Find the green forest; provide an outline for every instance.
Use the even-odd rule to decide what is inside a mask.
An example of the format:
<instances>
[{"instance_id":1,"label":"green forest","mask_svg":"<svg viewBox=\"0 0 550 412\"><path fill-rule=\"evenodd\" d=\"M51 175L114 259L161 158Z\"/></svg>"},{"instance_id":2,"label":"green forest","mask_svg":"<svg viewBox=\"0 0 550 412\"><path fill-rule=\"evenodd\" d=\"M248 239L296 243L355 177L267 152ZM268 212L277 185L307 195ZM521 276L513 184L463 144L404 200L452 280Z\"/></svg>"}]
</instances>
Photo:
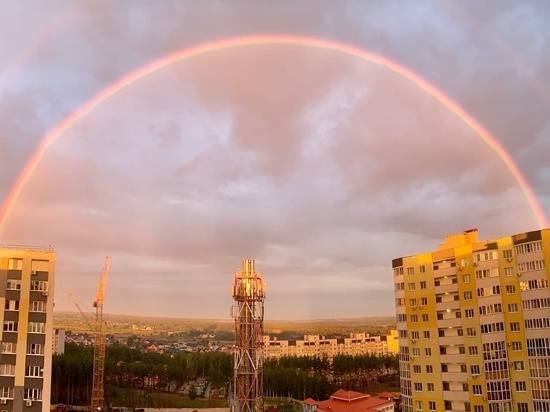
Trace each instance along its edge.
<instances>
[{"instance_id":1,"label":"green forest","mask_svg":"<svg viewBox=\"0 0 550 412\"><path fill-rule=\"evenodd\" d=\"M105 398L107 405L137 407L222 407L228 405L224 395L213 397L196 390L195 385L187 386L189 382L201 378L207 381L209 388L222 388L222 393L227 393L228 384L232 377L232 356L221 352L180 352L169 354L145 352L120 345L109 345L106 351L105 374ZM385 390L399 390L398 359L394 356L377 357L370 355L357 356L336 356L331 363L327 359L302 357L298 358L283 358L279 360L267 360L264 365L264 395L270 397L286 397L298 399L313 398L319 400L328 398L330 394L339 389L355 390L376 394ZM93 363L93 347L68 343L63 355L54 355L52 369L52 404L86 405L90 403ZM191 389L184 393L181 389L186 386Z\"/></svg>"}]
</instances>

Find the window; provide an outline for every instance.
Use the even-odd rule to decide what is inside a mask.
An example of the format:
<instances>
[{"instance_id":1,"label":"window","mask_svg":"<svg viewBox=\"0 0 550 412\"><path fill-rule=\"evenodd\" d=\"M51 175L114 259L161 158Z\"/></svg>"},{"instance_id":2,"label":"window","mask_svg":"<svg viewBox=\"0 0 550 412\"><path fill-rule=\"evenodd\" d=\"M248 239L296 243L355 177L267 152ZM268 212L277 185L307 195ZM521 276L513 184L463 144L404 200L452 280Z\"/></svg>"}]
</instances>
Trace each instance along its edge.
<instances>
[{"instance_id":1,"label":"window","mask_svg":"<svg viewBox=\"0 0 550 412\"><path fill-rule=\"evenodd\" d=\"M413 365L413 373L418 374L422 373L421 372L421 366L419 365Z\"/></svg>"},{"instance_id":2,"label":"window","mask_svg":"<svg viewBox=\"0 0 550 412\"><path fill-rule=\"evenodd\" d=\"M15 376L15 365L9 364L0 364L0 375L5 376Z\"/></svg>"},{"instance_id":3,"label":"window","mask_svg":"<svg viewBox=\"0 0 550 412\"><path fill-rule=\"evenodd\" d=\"M504 270L504 275L508 277L513 276L513 267L505 267Z\"/></svg>"},{"instance_id":4,"label":"window","mask_svg":"<svg viewBox=\"0 0 550 412\"><path fill-rule=\"evenodd\" d=\"M27 400L41 400L41 389L33 388L25 388L24 391L24 399Z\"/></svg>"},{"instance_id":5,"label":"window","mask_svg":"<svg viewBox=\"0 0 550 412\"><path fill-rule=\"evenodd\" d=\"M471 356L478 355L478 347L476 346L470 346L468 347L469 355Z\"/></svg>"},{"instance_id":6,"label":"window","mask_svg":"<svg viewBox=\"0 0 550 412\"><path fill-rule=\"evenodd\" d=\"M471 404L469 402L465 402L464 404L464 408L466 409L463 409L467 412L470 412L471 410Z\"/></svg>"},{"instance_id":7,"label":"window","mask_svg":"<svg viewBox=\"0 0 550 412\"><path fill-rule=\"evenodd\" d=\"M422 321L424 322L428 322L429 318L429 315L427 314L422 314Z\"/></svg>"},{"instance_id":8,"label":"window","mask_svg":"<svg viewBox=\"0 0 550 412\"><path fill-rule=\"evenodd\" d=\"M464 274L463 276L462 274L462 279L463 283L469 283L470 281L470 275L468 274Z\"/></svg>"},{"instance_id":9,"label":"window","mask_svg":"<svg viewBox=\"0 0 550 412\"><path fill-rule=\"evenodd\" d=\"M427 391L430 392L434 392L434 383L427 383Z\"/></svg>"},{"instance_id":10,"label":"window","mask_svg":"<svg viewBox=\"0 0 550 412\"><path fill-rule=\"evenodd\" d=\"M526 392L526 382L524 381L516 381L516 391L521 392Z\"/></svg>"},{"instance_id":11,"label":"window","mask_svg":"<svg viewBox=\"0 0 550 412\"><path fill-rule=\"evenodd\" d=\"M419 273L425 273L425 265L421 265L420 267L419 265Z\"/></svg>"},{"instance_id":12,"label":"window","mask_svg":"<svg viewBox=\"0 0 550 412\"><path fill-rule=\"evenodd\" d=\"M512 304L508 304L508 310L510 313L514 313L518 312L518 307L517 303L510 303Z\"/></svg>"},{"instance_id":13,"label":"window","mask_svg":"<svg viewBox=\"0 0 550 412\"><path fill-rule=\"evenodd\" d=\"M33 343L29 343L27 346L27 354L36 355L44 355L44 348L42 344Z\"/></svg>"},{"instance_id":14,"label":"window","mask_svg":"<svg viewBox=\"0 0 550 412\"><path fill-rule=\"evenodd\" d=\"M542 241L534 241L536 242L531 242L518 245L515 246L516 253L517 255L530 253L540 251L542 250Z\"/></svg>"},{"instance_id":15,"label":"window","mask_svg":"<svg viewBox=\"0 0 550 412\"><path fill-rule=\"evenodd\" d=\"M416 307L417 305L417 299L415 298L411 298L413 299L409 299L409 303L411 307Z\"/></svg>"},{"instance_id":16,"label":"window","mask_svg":"<svg viewBox=\"0 0 550 412\"><path fill-rule=\"evenodd\" d=\"M450 386L449 382L443 382L443 389L444 391L448 391L450 390Z\"/></svg>"},{"instance_id":17,"label":"window","mask_svg":"<svg viewBox=\"0 0 550 412\"><path fill-rule=\"evenodd\" d=\"M10 342L2 342L1 347L1 353L8 353L15 354L16 352L16 343Z\"/></svg>"},{"instance_id":18,"label":"window","mask_svg":"<svg viewBox=\"0 0 550 412\"><path fill-rule=\"evenodd\" d=\"M418 340L419 338L419 331L412 331L411 334L411 338L414 339Z\"/></svg>"},{"instance_id":19,"label":"window","mask_svg":"<svg viewBox=\"0 0 550 412\"><path fill-rule=\"evenodd\" d=\"M426 305L428 304L428 300L427 297L422 297L421 300L421 305Z\"/></svg>"},{"instance_id":20,"label":"window","mask_svg":"<svg viewBox=\"0 0 550 412\"><path fill-rule=\"evenodd\" d=\"M18 322L14 321L4 321L3 327L3 331L12 332L17 332L18 330Z\"/></svg>"},{"instance_id":21,"label":"window","mask_svg":"<svg viewBox=\"0 0 550 412\"><path fill-rule=\"evenodd\" d=\"M459 354L465 354L465 347L463 346L459 346Z\"/></svg>"},{"instance_id":22,"label":"window","mask_svg":"<svg viewBox=\"0 0 550 412\"><path fill-rule=\"evenodd\" d=\"M467 365L465 364L461 364L460 367L462 373L466 373L467 371Z\"/></svg>"},{"instance_id":23,"label":"window","mask_svg":"<svg viewBox=\"0 0 550 412\"><path fill-rule=\"evenodd\" d=\"M11 270L22 270L23 266L23 260L21 259L9 259L8 262L8 269Z\"/></svg>"},{"instance_id":24,"label":"window","mask_svg":"<svg viewBox=\"0 0 550 412\"><path fill-rule=\"evenodd\" d=\"M424 338L426 339L430 339L430 331L424 331Z\"/></svg>"},{"instance_id":25,"label":"window","mask_svg":"<svg viewBox=\"0 0 550 412\"><path fill-rule=\"evenodd\" d=\"M42 377L43 375L43 367L39 366L26 366L25 375L27 377Z\"/></svg>"},{"instance_id":26,"label":"window","mask_svg":"<svg viewBox=\"0 0 550 412\"><path fill-rule=\"evenodd\" d=\"M29 310L32 312L46 312L46 302L44 301L32 301Z\"/></svg>"},{"instance_id":27,"label":"window","mask_svg":"<svg viewBox=\"0 0 550 412\"><path fill-rule=\"evenodd\" d=\"M422 391L422 383L417 382L414 384L415 390L415 391L420 392Z\"/></svg>"},{"instance_id":28,"label":"window","mask_svg":"<svg viewBox=\"0 0 550 412\"><path fill-rule=\"evenodd\" d=\"M415 283L413 282L409 283L408 282L408 287L409 291L414 291L415 289Z\"/></svg>"},{"instance_id":29,"label":"window","mask_svg":"<svg viewBox=\"0 0 550 412\"><path fill-rule=\"evenodd\" d=\"M513 351L521 351L522 349L522 342L520 341L514 341L511 346Z\"/></svg>"},{"instance_id":30,"label":"window","mask_svg":"<svg viewBox=\"0 0 550 412\"><path fill-rule=\"evenodd\" d=\"M425 348L425 356L429 357L432 356L431 348Z\"/></svg>"},{"instance_id":31,"label":"window","mask_svg":"<svg viewBox=\"0 0 550 412\"><path fill-rule=\"evenodd\" d=\"M522 361L514 361L513 364L514 370L517 371L523 371L524 369L524 362Z\"/></svg>"},{"instance_id":32,"label":"window","mask_svg":"<svg viewBox=\"0 0 550 412\"><path fill-rule=\"evenodd\" d=\"M463 383L462 386L462 390L463 392L467 392L469 391L469 387L467 383Z\"/></svg>"},{"instance_id":33,"label":"window","mask_svg":"<svg viewBox=\"0 0 550 412\"><path fill-rule=\"evenodd\" d=\"M417 356L416 357L420 356L420 349L418 348L413 348L413 356Z\"/></svg>"},{"instance_id":34,"label":"window","mask_svg":"<svg viewBox=\"0 0 550 412\"><path fill-rule=\"evenodd\" d=\"M9 279L7 281L6 289L9 290L21 290L21 280Z\"/></svg>"},{"instance_id":35,"label":"window","mask_svg":"<svg viewBox=\"0 0 550 412\"><path fill-rule=\"evenodd\" d=\"M420 281L420 289L425 289L427 288L427 284L426 281Z\"/></svg>"},{"instance_id":36,"label":"window","mask_svg":"<svg viewBox=\"0 0 550 412\"><path fill-rule=\"evenodd\" d=\"M473 318L474 316L474 310L472 309L466 309L465 312L465 317L468 318Z\"/></svg>"},{"instance_id":37,"label":"window","mask_svg":"<svg viewBox=\"0 0 550 412\"><path fill-rule=\"evenodd\" d=\"M13 399L13 395L14 391L13 387L0 387L0 398Z\"/></svg>"},{"instance_id":38,"label":"window","mask_svg":"<svg viewBox=\"0 0 550 412\"><path fill-rule=\"evenodd\" d=\"M475 337L476 335L476 328L474 327L469 327L465 330L467 330L467 336L470 337Z\"/></svg>"},{"instance_id":39,"label":"window","mask_svg":"<svg viewBox=\"0 0 550 412\"><path fill-rule=\"evenodd\" d=\"M515 285L508 285L507 284L506 289L507 294L514 294L516 293L516 289Z\"/></svg>"},{"instance_id":40,"label":"window","mask_svg":"<svg viewBox=\"0 0 550 412\"><path fill-rule=\"evenodd\" d=\"M472 300L472 293L471 291L467 291L463 293L463 296L464 300Z\"/></svg>"},{"instance_id":41,"label":"window","mask_svg":"<svg viewBox=\"0 0 550 412\"><path fill-rule=\"evenodd\" d=\"M434 401L429 401L429 410L432 411L436 411L436 402Z\"/></svg>"},{"instance_id":42,"label":"window","mask_svg":"<svg viewBox=\"0 0 550 412\"><path fill-rule=\"evenodd\" d=\"M10 311L18 311L19 309L19 301L17 300L6 300L5 303L5 310Z\"/></svg>"},{"instance_id":43,"label":"window","mask_svg":"<svg viewBox=\"0 0 550 412\"><path fill-rule=\"evenodd\" d=\"M481 385L476 384L472 385L472 391L473 395L482 395L482 385Z\"/></svg>"},{"instance_id":44,"label":"window","mask_svg":"<svg viewBox=\"0 0 550 412\"><path fill-rule=\"evenodd\" d=\"M45 323L37 322L29 322L28 327L28 332L31 333L45 333Z\"/></svg>"},{"instance_id":45,"label":"window","mask_svg":"<svg viewBox=\"0 0 550 412\"><path fill-rule=\"evenodd\" d=\"M423 402L422 400L418 400L416 401L415 402L415 406L416 406L415 410L422 410L423 408Z\"/></svg>"},{"instance_id":46,"label":"window","mask_svg":"<svg viewBox=\"0 0 550 412\"><path fill-rule=\"evenodd\" d=\"M411 267L407 268L407 274L410 275L414 275L414 267Z\"/></svg>"},{"instance_id":47,"label":"window","mask_svg":"<svg viewBox=\"0 0 550 412\"><path fill-rule=\"evenodd\" d=\"M33 291L47 291L48 289L48 282L46 281L31 281L30 290Z\"/></svg>"},{"instance_id":48,"label":"window","mask_svg":"<svg viewBox=\"0 0 550 412\"><path fill-rule=\"evenodd\" d=\"M519 322L511 322L510 325L510 330L513 332L519 332L520 330L520 326Z\"/></svg>"},{"instance_id":49,"label":"window","mask_svg":"<svg viewBox=\"0 0 550 412\"><path fill-rule=\"evenodd\" d=\"M512 251L511 249L506 249L508 250L503 250L503 258L506 259L511 259L513 258Z\"/></svg>"},{"instance_id":50,"label":"window","mask_svg":"<svg viewBox=\"0 0 550 412\"><path fill-rule=\"evenodd\" d=\"M431 374L433 374L433 365L426 365L426 373Z\"/></svg>"},{"instance_id":51,"label":"window","mask_svg":"<svg viewBox=\"0 0 550 412\"><path fill-rule=\"evenodd\" d=\"M470 367L470 371L472 375L480 375L480 369L479 365L471 365Z\"/></svg>"},{"instance_id":52,"label":"window","mask_svg":"<svg viewBox=\"0 0 550 412\"><path fill-rule=\"evenodd\" d=\"M518 412L529 412L528 407L528 403L519 403L517 404L518 408Z\"/></svg>"},{"instance_id":53,"label":"window","mask_svg":"<svg viewBox=\"0 0 550 412\"><path fill-rule=\"evenodd\" d=\"M417 323L418 321L418 315L411 315L411 323Z\"/></svg>"},{"instance_id":54,"label":"window","mask_svg":"<svg viewBox=\"0 0 550 412\"><path fill-rule=\"evenodd\" d=\"M484 412L484 406L482 405L474 405L474 412Z\"/></svg>"}]
</instances>

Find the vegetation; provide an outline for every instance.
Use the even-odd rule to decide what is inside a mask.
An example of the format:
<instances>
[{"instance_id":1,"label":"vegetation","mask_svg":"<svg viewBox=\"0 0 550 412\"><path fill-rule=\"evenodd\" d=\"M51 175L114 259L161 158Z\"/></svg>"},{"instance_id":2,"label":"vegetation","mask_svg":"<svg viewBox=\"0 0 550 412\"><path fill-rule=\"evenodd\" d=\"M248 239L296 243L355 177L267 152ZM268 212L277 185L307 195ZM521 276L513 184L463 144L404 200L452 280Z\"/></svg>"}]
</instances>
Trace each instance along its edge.
<instances>
[{"instance_id":1,"label":"vegetation","mask_svg":"<svg viewBox=\"0 0 550 412\"><path fill-rule=\"evenodd\" d=\"M227 401L205 394L206 385L200 390L190 382L202 377L213 387L225 388L232 376L232 356L219 352L159 354L130 348L120 345L107 346L105 370L105 398L108 405L136 407L216 407L227 406ZM268 397L278 397L326 399L331 393L340 388L375 393L385 390L399 390L398 362L395 356L381 357L364 355L360 356L338 356L330 363L327 358L292 357L266 361L264 368L264 390ZM57 404L85 405L89 404L92 377L93 347L67 343L64 355L55 355L53 359L52 390L52 403ZM187 392L181 391L187 386Z\"/></svg>"}]
</instances>

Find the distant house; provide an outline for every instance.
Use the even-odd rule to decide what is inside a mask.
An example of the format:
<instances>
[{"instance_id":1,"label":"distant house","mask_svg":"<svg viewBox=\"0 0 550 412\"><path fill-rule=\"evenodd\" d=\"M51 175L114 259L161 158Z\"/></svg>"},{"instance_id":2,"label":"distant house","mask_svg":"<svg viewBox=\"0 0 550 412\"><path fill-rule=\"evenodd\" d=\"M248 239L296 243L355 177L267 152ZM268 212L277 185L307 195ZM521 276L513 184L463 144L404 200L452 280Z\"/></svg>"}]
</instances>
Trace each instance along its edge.
<instances>
[{"instance_id":1,"label":"distant house","mask_svg":"<svg viewBox=\"0 0 550 412\"><path fill-rule=\"evenodd\" d=\"M331 395L329 399L324 401L316 401L310 398L307 399L302 402L304 412L388 412L394 412L394 402L390 399L384 399L377 397L373 397L368 394L352 391L346 391L341 389Z\"/></svg>"}]
</instances>

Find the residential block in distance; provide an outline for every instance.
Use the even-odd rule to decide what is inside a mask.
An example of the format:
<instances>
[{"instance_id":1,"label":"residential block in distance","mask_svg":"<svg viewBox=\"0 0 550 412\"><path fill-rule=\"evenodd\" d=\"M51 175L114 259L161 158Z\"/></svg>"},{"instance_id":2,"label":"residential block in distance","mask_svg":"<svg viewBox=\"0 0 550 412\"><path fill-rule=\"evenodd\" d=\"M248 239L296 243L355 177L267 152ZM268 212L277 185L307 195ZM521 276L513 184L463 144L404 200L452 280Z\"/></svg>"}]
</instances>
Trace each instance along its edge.
<instances>
[{"instance_id":1,"label":"residential block in distance","mask_svg":"<svg viewBox=\"0 0 550 412\"><path fill-rule=\"evenodd\" d=\"M550 411L550 248L550 229L539 230L487 241L479 241L477 228L459 234L449 235L436 251L394 259L392 263L394 280L396 314L399 337L399 360L403 411L544 412Z\"/></svg>"},{"instance_id":2,"label":"residential block in distance","mask_svg":"<svg viewBox=\"0 0 550 412\"><path fill-rule=\"evenodd\" d=\"M264 335L264 353L266 359L274 358L276 359L289 356L293 357L308 356L313 357L315 356L322 357L326 356L329 360L338 355L349 355L354 356L370 354L378 356L389 355L395 355L398 351L398 334L397 330L391 330L389 335L374 336L364 333L353 333L347 338L325 338L325 336L315 335L305 335L303 340L283 340L271 339L269 335Z\"/></svg>"},{"instance_id":3,"label":"residential block in distance","mask_svg":"<svg viewBox=\"0 0 550 412\"><path fill-rule=\"evenodd\" d=\"M51 247L40 247L0 245L0 296L4 310L0 312L2 317L1 321L3 326L0 341L0 411L46 412L50 410L52 355L53 307L53 287L56 255Z\"/></svg>"}]
</instances>

